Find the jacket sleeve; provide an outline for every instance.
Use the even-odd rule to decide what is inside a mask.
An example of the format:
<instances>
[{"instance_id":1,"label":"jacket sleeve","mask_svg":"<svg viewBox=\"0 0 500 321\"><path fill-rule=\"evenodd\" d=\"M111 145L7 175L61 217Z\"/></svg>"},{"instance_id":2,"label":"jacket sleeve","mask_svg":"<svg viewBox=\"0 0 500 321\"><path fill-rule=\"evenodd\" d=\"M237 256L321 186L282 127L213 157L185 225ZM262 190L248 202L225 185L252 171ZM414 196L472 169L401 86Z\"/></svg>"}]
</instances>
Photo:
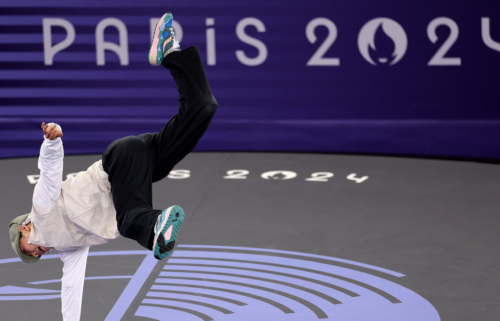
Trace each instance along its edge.
<instances>
[{"instance_id":1,"label":"jacket sleeve","mask_svg":"<svg viewBox=\"0 0 500 321\"><path fill-rule=\"evenodd\" d=\"M49 213L60 195L61 190L63 167L64 150L61 138L57 138L51 141L51 140L45 138L41 148L38 163L38 167L40 171L40 177L35 187L33 197L33 206L35 213L41 215Z\"/></svg>"},{"instance_id":2,"label":"jacket sleeve","mask_svg":"<svg viewBox=\"0 0 500 321\"><path fill-rule=\"evenodd\" d=\"M87 259L89 250L89 247L83 247L68 251L60 251L60 257L64 264L63 271L61 297L63 321L79 321L80 319L85 275Z\"/></svg>"}]
</instances>

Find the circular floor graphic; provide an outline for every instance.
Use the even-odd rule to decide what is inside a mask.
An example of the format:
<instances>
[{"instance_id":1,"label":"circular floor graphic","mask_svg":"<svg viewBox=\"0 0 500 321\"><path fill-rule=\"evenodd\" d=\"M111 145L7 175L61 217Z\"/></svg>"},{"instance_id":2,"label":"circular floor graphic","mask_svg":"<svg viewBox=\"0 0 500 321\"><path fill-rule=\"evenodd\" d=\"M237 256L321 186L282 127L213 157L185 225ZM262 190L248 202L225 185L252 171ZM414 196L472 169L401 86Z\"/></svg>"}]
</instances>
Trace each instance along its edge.
<instances>
[{"instance_id":1,"label":"circular floor graphic","mask_svg":"<svg viewBox=\"0 0 500 321\"><path fill-rule=\"evenodd\" d=\"M170 259L159 262L147 251L131 240L121 238L107 245L92 247L88 261L81 320L350 320L354 321L375 320L497 320L500 310L500 251L499 182L500 166L478 163L380 157L308 154L264 153L193 153L180 163L166 179L154 185L154 208L163 209L175 204L182 206L187 215L179 237L177 247ZM60 283L62 264L56 251L35 264L28 265L15 258L6 233L1 236L4 246L0 248L0 308L6 320L61 320ZM38 178L36 158L0 160L1 222L6 227L11 218L29 211L32 192ZM99 159L98 155L65 157L65 176L83 170Z\"/></svg>"}]
</instances>

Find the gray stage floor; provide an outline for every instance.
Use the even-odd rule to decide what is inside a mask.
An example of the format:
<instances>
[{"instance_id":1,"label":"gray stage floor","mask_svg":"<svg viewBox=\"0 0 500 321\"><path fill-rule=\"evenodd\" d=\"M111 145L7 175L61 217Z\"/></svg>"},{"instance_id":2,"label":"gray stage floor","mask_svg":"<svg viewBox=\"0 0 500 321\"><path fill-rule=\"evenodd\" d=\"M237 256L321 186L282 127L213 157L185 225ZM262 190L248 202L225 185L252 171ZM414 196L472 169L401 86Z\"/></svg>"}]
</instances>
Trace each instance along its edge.
<instances>
[{"instance_id":1,"label":"gray stage floor","mask_svg":"<svg viewBox=\"0 0 500 321\"><path fill-rule=\"evenodd\" d=\"M154 185L154 206L160 210L175 204L183 207L187 215L174 254L167 260L159 262L132 240L121 238L109 244L92 248L88 262L81 320L312 320L323 319L360 321L459 320L500 320L500 196L500 166L479 163L379 157L302 154L242 153L193 153L180 163L170 177ZM61 305L59 295L62 264L55 251L33 266L19 262L10 247L7 226L12 217L29 212L32 192L37 172L37 158L0 160L0 194L2 234L0 252L0 320L59 320ZM85 170L99 155L65 157L65 175Z\"/></svg>"}]
</instances>

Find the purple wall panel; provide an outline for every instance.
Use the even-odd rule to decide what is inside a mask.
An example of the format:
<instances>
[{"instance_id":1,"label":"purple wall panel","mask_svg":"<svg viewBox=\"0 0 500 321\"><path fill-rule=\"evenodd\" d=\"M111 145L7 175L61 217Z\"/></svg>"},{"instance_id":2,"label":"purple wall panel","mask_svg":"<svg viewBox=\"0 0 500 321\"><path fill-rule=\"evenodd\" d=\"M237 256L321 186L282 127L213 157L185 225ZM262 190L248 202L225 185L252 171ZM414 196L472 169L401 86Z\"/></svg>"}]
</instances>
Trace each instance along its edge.
<instances>
[{"instance_id":1,"label":"purple wall panel","mask_svg":"<svg viewBox=\"0 0 500 321\"><path fill-rule=\"evenodd\" d=\"M0 1L0 157L36 156L41 142L40 123L54 121L61 123L65 133L65 149L68 154L101 153L114 138L159 130L176 112L177 96L175 85L167 70L150 66L147 61L150 38L149 20L171 10L182 27L182 46L199 45L213 92L219 103L219 109L210 128L198 145L197 150L280 151L298 151L393 154L500 159L500 3L492 1L461 2L445 0L408 3L394 0L380 1L300 1L178 1L162 5L157 1L16 1ZM119 19L126 26L128 63L121 65L117 53L105 52L105 65L98 67L96 57L96 25L109 16ZM75 38L70 46L54 55L52 65L45 65L42 18L64 18L75 27ZM261 49L247 43L236 31L238 23L249 17L257 18L266 30L260 33L254 25L247 26L243 32L262 43ZM207 49L207 28L215 28L215 62L209 63ZM104 30L105 41L119 43L118 30L110 26ZM63 27L52 27L52 41L54 45L67 37ZM241 49L248 58L265 57L251 66L236 55ZM326 50L322 55L325 60L312 65L307 63L323 46ZM214 18L214 26L206 26L206 18Z\"/></svg>"}]
</instances>

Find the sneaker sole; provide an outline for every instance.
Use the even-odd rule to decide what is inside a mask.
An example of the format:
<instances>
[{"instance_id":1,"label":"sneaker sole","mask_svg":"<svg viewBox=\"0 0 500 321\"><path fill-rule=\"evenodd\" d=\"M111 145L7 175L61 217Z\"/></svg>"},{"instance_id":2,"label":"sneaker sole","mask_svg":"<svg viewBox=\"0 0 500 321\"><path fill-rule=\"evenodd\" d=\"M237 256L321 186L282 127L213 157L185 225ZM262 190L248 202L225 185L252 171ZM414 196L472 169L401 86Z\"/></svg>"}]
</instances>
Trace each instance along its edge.
<instances>
[{"instance_id":1,"label":"sneaker sole","mask_svg":"<svg viewBox=\"0 0 500 321\"><path fill-rule=\"evenodd\" d=\"M170 213L173 206L169 208L168 207L166 214L165 213L166 218L163 222L158 231L163 231L163 229L165 225L168 221L170 218ZM153 249L155 248L157 241L157 239L159 235L161 232L155 236L153 243Z\"/></svg>"},{"instance_id":2,"label":"sneaker sole","mask_svg":"<svg viewBox=\"0 0 500 321\"><path fill-rule=\"evenodd\" d=\"M164 23L164 17L170 13L165 13L160 19L157 24L153 35L153 42L150 48L149 56L149 60L150 64L155 65L159 65L156 63L157 57L157 49L159 41L159 37L155 36L159 34L159 29L161 25L161 23ZM150 49L154 48L154 50Z\"/></svg>"},{"instance_id":3,"label":"sneaker sole","mask_svg":"<svg viewBox=\"0 0 500 321\"><path fill-rule=\"evenodd\" d=\"M159 260L163 259L169 256L175 245L176 237L179 230L184 220L185 215L183 209L179 206L175 205L167 209L166 216L169 215L165 221L162 225L160 231L162 231L166 223L170 221L171 225L166 232L164 238L167 243L167 247L169 247L166 252L159 255L166 255L162 258L154 254L155 258ZM179 215L173 218L173 216L174 213ZM156 240L155 238L154 246L156 246ZM153 254L155 249L153 246Z\"/></svg>"}]
</instances>

